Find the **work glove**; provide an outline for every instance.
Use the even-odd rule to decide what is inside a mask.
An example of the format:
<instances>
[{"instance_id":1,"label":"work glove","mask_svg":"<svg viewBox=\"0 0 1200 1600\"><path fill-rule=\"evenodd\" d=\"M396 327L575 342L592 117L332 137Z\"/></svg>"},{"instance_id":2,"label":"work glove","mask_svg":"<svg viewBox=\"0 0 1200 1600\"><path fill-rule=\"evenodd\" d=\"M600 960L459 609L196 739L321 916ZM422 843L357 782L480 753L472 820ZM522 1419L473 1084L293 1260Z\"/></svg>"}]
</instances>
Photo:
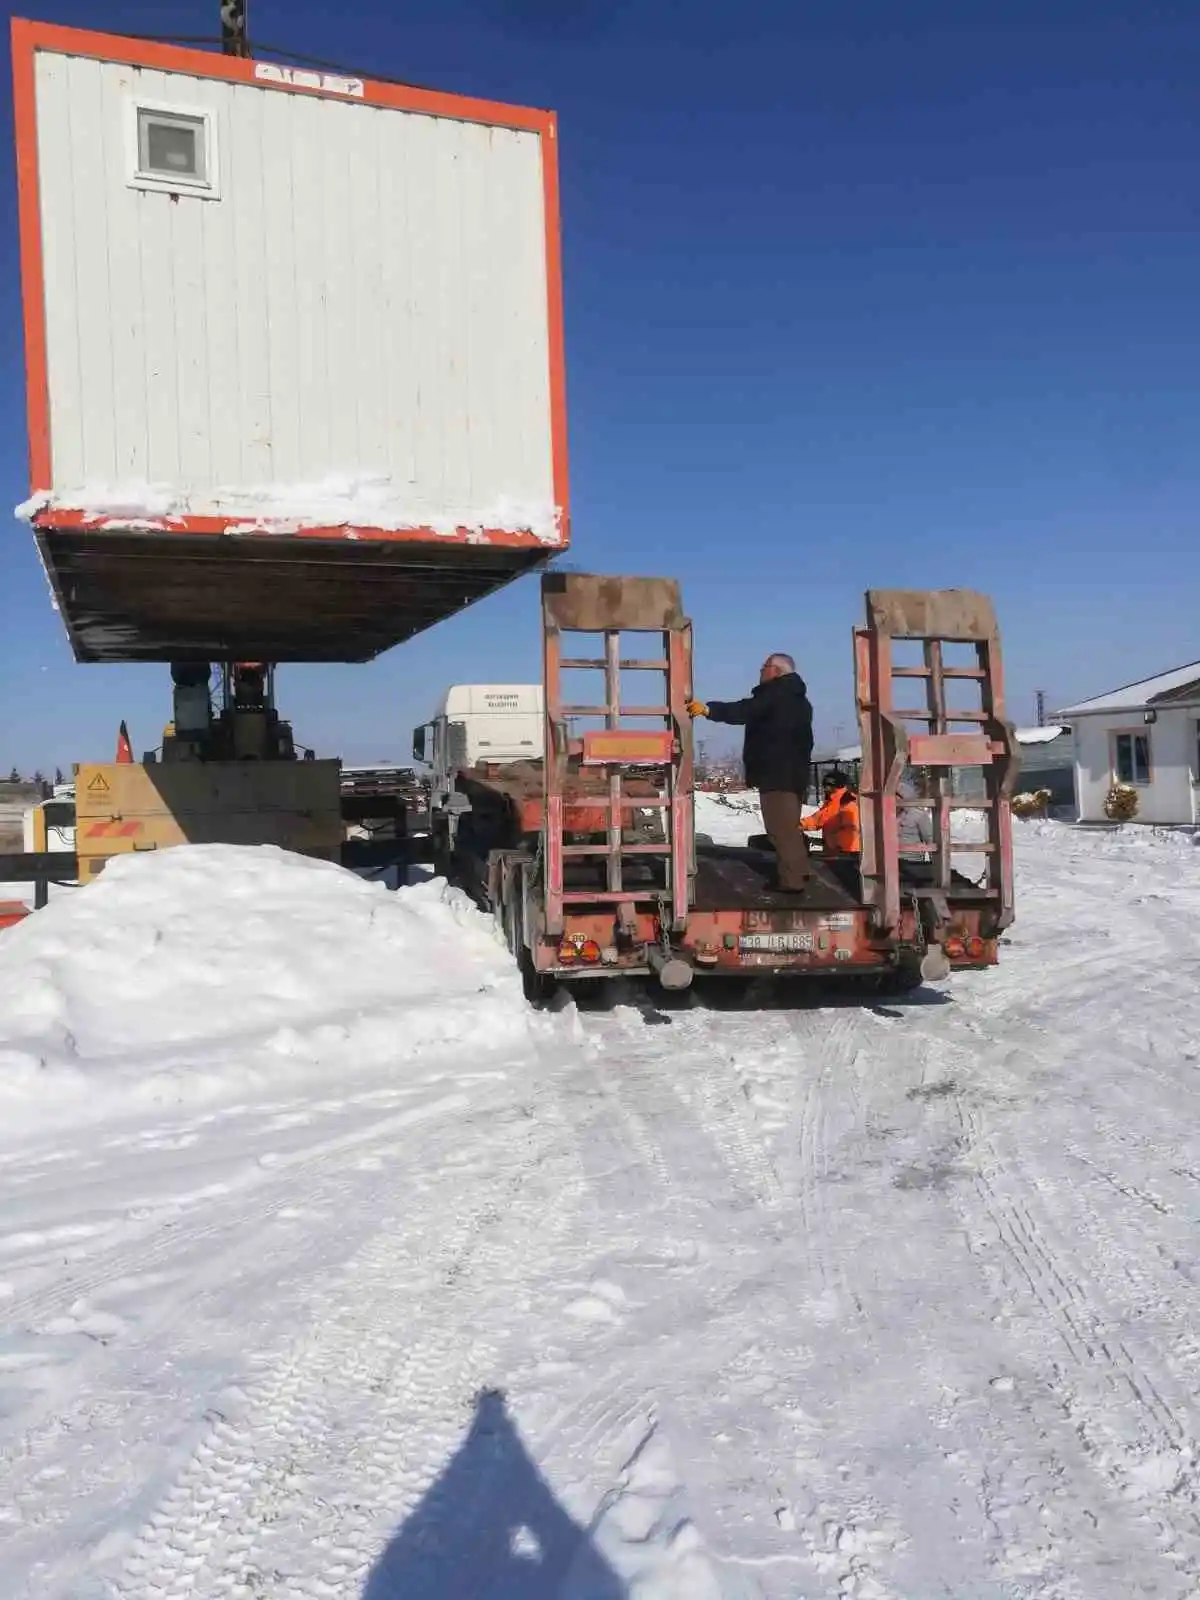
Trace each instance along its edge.
<instances>
[{"instance_id":1,"label":"work glove","mask_svg":"<svg viewBox=\"0 0 1200 1600\"><path fill-rule=\"evenodd\" d=\"M702 701L696 699L692 699L687 702L687 710L691 718L708 717L708 706Z\"/></svg>"}]
</instances>

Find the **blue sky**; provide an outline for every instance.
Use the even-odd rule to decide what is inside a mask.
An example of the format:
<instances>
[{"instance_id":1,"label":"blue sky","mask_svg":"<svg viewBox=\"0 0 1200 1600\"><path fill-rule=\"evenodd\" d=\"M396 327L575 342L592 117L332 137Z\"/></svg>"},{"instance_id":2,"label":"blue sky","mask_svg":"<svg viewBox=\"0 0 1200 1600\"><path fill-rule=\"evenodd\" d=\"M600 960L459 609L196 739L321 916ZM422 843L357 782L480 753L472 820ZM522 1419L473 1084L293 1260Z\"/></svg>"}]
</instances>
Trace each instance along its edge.
<instances>
[{"instance_id":1,"label":"blue sky","mask_svg":"<svg viewBox=\"0 0 1200 1600\"><path fill-rule=\"evenodd\" d=\"M1183 0L856 0L840 5L702 0L378 0L332 8L306 0L250 0L252 38L412 81L556 108L560 119L575 563L590 569L679 575L696 628L698 691L715 696L742 692L768 650L790 650L808 681L823 736L852 723L849 633L867 585L975 586L994 595L1005 636L1011 714L1030 722L1035 687L1062 704L1200 656L1200 454L1196 447L1200 374L1200 118L1200 11ZM73 664L24 527L0 535L0 768L106 757L123 716L139 749L156 744L170 705L166 668L81 667ZM530 579L366 667L286 669L280 697L302 740L352 760L398 758L446 682L531 679L537 672L536 580ZM0 397L0 498L13 505L26 493L23 382L12 160L0 172ZM218 0L55 0L26 14L125 32L214 33Z\"/></svg>"}]
</instances>

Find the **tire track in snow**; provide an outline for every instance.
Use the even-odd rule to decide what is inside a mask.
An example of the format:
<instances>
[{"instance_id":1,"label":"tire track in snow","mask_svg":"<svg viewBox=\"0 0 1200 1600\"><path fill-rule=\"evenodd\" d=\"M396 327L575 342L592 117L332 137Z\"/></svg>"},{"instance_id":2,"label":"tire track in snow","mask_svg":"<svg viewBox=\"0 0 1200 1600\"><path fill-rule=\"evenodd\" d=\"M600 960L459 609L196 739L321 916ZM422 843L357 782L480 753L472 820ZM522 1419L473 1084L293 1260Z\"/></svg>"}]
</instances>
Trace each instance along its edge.
<instances>
[{"instance_id":1,"label":"tire track in snow","mask_svg":"<svg viewBox=\"0 0 1200 1600\"><path fill-rule=\"evenodd\" d=\"M968 1139L977 1144L980 1161L975 1190L1021 1282L1066 1351L1062 1395L1081 1439L1116 1491L1144 1514L1157 1504L1159 1538L1169 1545L1176 1534L1187 1539L1186 1571L1200 1573L1200 1509L1195 1484L1200 1451L1186 1421L1194 1396L1178 1378L1169 1355L1136 1323L1120 1334L1082 1263L1058 1243L1037 1196L1048 1189L1076 1219L1075 1237L1094 1242L1094 1270L1104 1280L1120 1269L1128 1280L1123 1300L1140 1308L1167 1303L1158 1258L1148 1258L1137 1226L1128 1225L1124 1242L1094 1197L1094 1186L1080 1181L1072 1159L1128 1203L1167 1216L1172 1208L1159 1196L1103 1166L1069 1133L1078 1123L1068 1116L1058 1136L1051 1121L1025 1141L1020 1162L1007 1161L986 1126L982 1109L959 1103ZM1007 1049L1062 1081L1064 1052L1048 1043L1049 1026L1059 1029L1064 1015L1072 1018L1075 1070L1085 1071L1093 1035L1112 1048L1107 1023L1088 1028L1090 998L1122 976L1122 1060L1129 1070L1115 1091L1143 1116L1157 1102L1137 1089L1137 1078L1152 1078L1160 1100L1199 1092L1184 1076L1170 1074L1146 1059L1166 1016L1189 1038L1200 1036L1200 1009L1193 1000L1182 1019L1177 981L1156 966L1139 970L1157 957L1130 934L1117 952L1086 952L1052 970L1068 977L1067 987L1046 988L1047 1010L1041 997L984 1028L976 1017L972 1031L994 1052L993 1030L999 1032ZM1133 1150L1140 1139L1101 1115L1088 1119L1104 1139ZM1131 1442L1118 1419L1132 1408L1141 1437Z\"/></svg>"},{"instance_id":2,"label":"tire track in snow","mask_svg":"<svg viewBox=\"0 0 1200 1600\"><path fill-rule=\"evenodd\" d=\"M835 1301L856 1309L853 1333L864 1372L882 1357L877 1331L887 1325L886 1304L874 1302L881 1285L859 1275L863 1252L843 1247L844 1217L828 1207L831 1138L837 1140L839 1167L869 1140L861 1084L864 1072L875 1075L873 1109L903 1102L913 1091L928 1085L934 1093L918 1097L936 1119L921 1138L932 1168L927 1181L922 1166L910 1168L913 1184L942 1186L938 1171L945 1160L951 1192L970 1176L979 1125L959 1123L957 1084L979 1075L979 1062L969 1064L952 1042L939 1039L933 1027L942 1016L915 1008L891 1023L871 1012L804 1014L750 1029L736 1048L707 1052L727 1071L760 1070L764 1046L777 1063L787 1061L798 1037L813 1048L801 1051L793 1073L803 1085L792 1190L819 1270ZM1062 1470L1050 1441L1055 1432L1053 1416L1018 1426L998 1412L974 1430L976 1444L953 1464L952 1478L977 1479L981 1517L1005 1517L1006 1559L1012 1572L1036 1573L1039 1593L1078 1597L1084 1594L1045 1548L1046 1517L1077 1519L1081 1534L1130 1510L1104 1497L1097 1501L1085 1484L1073 1486L1071 1505L1061 1506L1055 1484ZM810 1455L800 1474L806 1488L826 1482L818 1520L785 1507L817 1570L847 1593L889 1593L884 1576L904 1539L894 1512L877 1501L855 1471L832 1483L828 1463ZM929 1384L931 1415L939 1407L936 1361L926 1374L919 1366L912 1375L917 1388ZM795 1467L778 1458L764 1475L783 1485L795 1481ZM678 1083L694 1082L690 1053L675 1063ZM949 1524L938 1536L960 1544ZM680 1096L703 1106L705 1094ZM776 1358L786 1366L789 1357L781 1346ZM978 1271L960 1256L961 1271ZM969 1566L962 1568L963 1582L971 1582Z\"/></svg>"},{"instance_id":3,"label":"tire track in snow","mask_svg":"<svg viewBox=\"0 0 1200 1600\"><path fill-rule=\"evenodd\" d=\"M788 1191L751 1099L751 1087L741 1069L742 1052L721 1043L703 1014L689 1018L692 1047L697 1058L694 1066L674 1077L673 1090L717 1148L726 1171L735 1184L765 1210L776 1211L787 1203Z\"/></svg>"},{"instance_id":4,"label":"tire track in snow","mask_svg":"<svg viewBox=\"0 0 1200 1600\"><path fill-rule=\"evenodd\" d=\"M675 1013L679 1050L664 1053L661 1038L642 1023L643 1011L625 1007L605 1018L589 1019L588 1036L596 1053L598 1071L638 1158L666 1191L695 1190L698 1177L716 1178L717 1192L734 1188L728 1200L735 1208L746 1201L756 1206L775 1208L783 1198L782 1184L764 1143L746 1124L753 1115L739 1086L730 1083L723 1067L712 1060L712 1035L687 1012Z\"/></svg>"},{"instance_id":5,"label":"tire track in snow","mask_svg":"<svg viewBox=\"0 0 1200 1600\"><path fill-rule=\"evenodd\" d=\"M866 1038L896 1044L877 1018L839 1007L812 1013L733 1017L695 1011L676 1016L682 1049L671 1053L668 1073L660 1040L608 1018L595 1032L618 1092L655 1131L673 1178L671 1187L682 1203L701 1192L726 1225L708 1240L732 1262L747 1261L717 1293L713 1285L670 1293L653 1326L677 1331L698 1322L697 1335L726 1349L724 1364L732 1385L759 1382L759 1355L745 1348L745 1273L759 1279L764 1267L754 1259L754 1241L795 1239L818 1283L817 1294L799 1292L798 1314L772 1330L774 1368L801 1372L809 1359L803 1343L789 1350L813 1320L825 1328L851 1310L855 1339L870 1345L874 1336L857 1291L847 1280L836 1220L824 1203L830 1163L826 1144L831 1108L837 1126L861 1141L866 1137L856 1066ZM836 1470L806 1449L805 1427L783 1419L773 1451L765 1446L753 1483L741 1486L769 1549L764 1561L801 1565L838 1583L840 1594L888 1600L895 1593L882 1578L882 1560L901 1537L894 1516L870 1494L866 1480L844 1463ZM680 1387L677 1343L673 1340L609 1360L570 1410L557 1416L554 1431L571 1439L568 1457L583 1450L617 1456L628 1429L638 1427L658 1402L670 1407L676 1429L697 1409L697 1397ZM755 1111L751 1094L765 1055L791 1091L800 1091L800 1134L787 1183ZM704 1429L700 1424L689 1459L705 1456ZM719 1158L724 1177L714 1178L706 1146ZM771 1273L750 1292L770 1292Z\"/></svg>"},{"instance_id":6,"label":"tire track in snow","mask_svg":"<svg viewBox=\"0 0 1200 1600\"><path fill-rule=\"evenodd\" d=\"M1116 1572L1096 1563L1093 1593L1191 1594L1196 1562L1195 1446L1186 1429L1193 1397L1175 1380L1172 1360L1136 1321L1122 1333L1091 1278L1109 1279L1132 1254L1136 1279L1145 1291L1144 1243L1133 1240L1106 1253L1105 1206L1068 1160L1081 1106L1090 1119L1094 1098L1078 1091L1091 1073L1091 1061L1112 1052L1112 1014L1107 1002L1116 987L1122 992L1121 1033L1130 1079L1119 1088L1143 1114L1165 1090L1197 1092L1148 1063L1157 1088L1140 1097L1134 1085L1144 1057L1136 1042L1143 1031L1151 1043L1180 996L1160 967L1162 939L1130 934L1115 947L1093 944L1064 959L1060 948L1046 952L1035 971L1005 969L959 987L950 1013L916 1012L912 1020L963 1092L955 1095L965 1152L978 1165L970 1184L952 1190L969 1231L989 1233L1003 1246L1002 1271L1024 1318L1059 1345L1043 1398L1020 1395L1042 1443L988 1435L991 1480L1040 1483L1034 1497L1046 1506L1062 1505L1065 1477L1084 1520L1071 1547L1088 1548L1088 1525L1127 1526L1125 1541L1114 1541L1129 1565L1125 1590L1112 1590ZM1089 1492L1084 1471L1065 1472L1050 1446L1057 1427L1045 1399L1057 1406L1104 1497ZM1019 1157L1007 1158L992 1121L1018 1117L1028 1102L1031 1083L1044 1111L1034 1120L1027 1118ZM1052 1194L1077 1218L1068 1251L1046 1211ZM1124 1205L1150 1201L1116 1173L1102 1173ZM1055 1558L1049 1553L1038 1578L1066 1595L1079 1592L1069 1577L1054 1578ZM1027 1519L1017 1568L1046 1534ZM1119 1303L1142 1306L1147 1298L1126 1286ZM1127 1554L1140 1549L1147 1580Z\"/></svg>"},{"instance_id":7,"label":"tire track in snow","mask_svg":"<svg viewBox=\"0 0 1200 1600\"><path fill-rule=\"evenodd\" d=\"M980 1111L959 1101L964 1130L978 1163L972 1187L1003 1248L1010 1278L1065 1352L1066 1360L1051 1358L1056 1394L1086 1453L1134 1517L1151 1521L1158 1549L1167 1552L1190 1581L1200 1576L1200 1522L1194 1485L1197 1450L1182 1420L1166 1399L1144 1355L1136 1355L1103 1313L1080 1267L1072 1265L1036 1214L1031 1188L1019 1169L1005 1159L984 1125ZM1137 1438L1131 1441L1121 1419L1132 1411L1138 1422Z\"/></svg>"},{"instance_id":8,"label":"tire track in snow","mask_svg":"<svg viewBox=\"0 0 1200 1600\"><path fill-rule=\"evenodd\" d=\"M464 1109L468 1103L463 1094L450 1094L397 1113L365 1129L335 1136L278 1157L267 1164L260 1158L246 1169L239 1182L222 1181L215 1191L183 1194L196 1212L195 1221L177 1221L180 1197L168 1195L155 1204L148 1220L122 1229L120 1241L90 1257L78 1272L57 1275L52 1283L13 1297L5 1305L6 1322L35 1326L66 1311L75 1300L86 1299L115 1279L151 1271L162 1262L234 1229L241 1231L266 1220L295 1200L293 1194L279 1195L278 1177L284 1173L297 1182L326 1169L332 1156L383 1143L414 1126ZM244 1194L250 1198L235 1211L214 1216L211 1201L236 1201Z\"/></svg>"},{"instance_id":9,"label":"tire track in snow","mask_svg":"<svg viewBox=\"0 0 1200 1600\"><path fill-rule=\"evenodd\" d=\"M376 1232L341 1289L331 1292L313 1329L253 1396L242 1417L214 1419L209 1434L138 1540L116 1593L176 1600L205 1593L276 1592L316 1597L343 1596L359 1587L397 1521L438 1472L468 1419L472 1395L493 1376L506 1317L538 1255L566 1229L579 1191L579 1173L555 1119L528 1119L501 1193L494 1194L496 1157L470 1174L472 1192L454 1217L447 1217L441 1188L431 1182L422 1210ZM321 1466L340 1459L341 1489L321 1485ZM315 1552L307 1564L288 1571L305 1544ZM388 1313L417 1319L416 1336Z\"/></svg>"},{"instance_id":10,"label":"tire track in snow","mask_svg":"<svg viewBox=\"0 0 1200 1600\"><path fill-rule=\"evenodd\" d=\"M847 1283L844 1253L834 1245L836 1234L825 1199L829 1169L828 1135L831 1091L849 1100L852 1121L858 1119L859 1103L855 1085L855 1065L861 1052L861 1020L847 1011L798 1016L791 1020L791 1035L806 1055L810 1050L815 1058L805 1074L797 1144L797 1177L802 1217L812 1253L824 1285L838 1298L850 1301L861 1319L862 1303L857 1291Z\"/></svg>"},{"instance_id":11,"label":"tire track in snow","mask_svg":"<svg viewBox=\"0 0 1200 1600\"><path fill-rule=\"evenodd\" d=\"M127 1277L144 1278L166 1265L173 1268L156 1306L110 1344L100 1342L68 1371L73 1391L67 1400L55 1389L28 1407L28 1418L18 1439L4 1451L0 1481L0 1503L21 1508L20 1535L26 1538L74 1511L43 1490L30 1490L40 1471L50 1470L71 1438L95 1437L125 1421L120 1406L96 1397L114 1389L113 1367L123 1375L117 1385L148 1403L169 1399L169 1391L129 1376L151 1352L161 1361L171 1349L164 1339L210 1290L227 1291L247 1253L247 1239L263 1240L268 1224L296 1206L298 1197L305 1211L343 1211L353 1191L353 1169L330 1164L330 1157L387 1143L421 1125L428 1139L429 1126L463 1108L463 1096L449 1095L388 1118L369 1129L316 1142L263 1169L261 1180L227 1194L227 1208L218 1216L181 1225L165 1224L155 1241L123 1243L94 1270L8 1304L5 1309L8 1327L27 1325L35 1335L52 1319ZM94 1451L75 1469L72 1500L79 1502L113 1482L121 1467L121 1451ZM301 1260L306 1252L303 1238L292 1238L276 1247L276 1258ZM200 1254L198 1268L188 1270L184 1263ZM253 1270L262 1272L265 1262L256 1254ZM209 1248L214 1240L224 1241L216 1251Z\"/></svg>"},{"instance_id":12,"label":"tire track in snow","mask_svg":"<svg viewBox=\"0 0 1200 1600\"><path fill-rule=\"evenodd\" d=\"M1010 1393L1005 1350L987 1313L995 1297L977 1246L970 1244L972 1210L961 1203L976 1175L978 1128L965 1120L977 1061L924 1026L929 1014L916 1010L892 1025L898 1038L875 1068L887 1070L891 1106L876 1084L875 1108L896 1125L881 1130L894 1164L890 1183L901 1191L898 1232L858 1246L855 1259L869 1268L861 1299L876 1355L864 1362L865 1393L871 1394L872 1368L887 1369L886 1343L896 1332L888 1302L911 1305L903 1335L911 1354L904 1401L927 1419L912 1431L913 1463L921 1462L919 1485L894 1485L895 1516L910 1542L887 1556L889 1576L902 1596L921 1578L920 1547L932 1543L943 1552L940 1575L949 1594L980 1591L982 1570L995 1570L996 1593L1036 1594L1044 1600L1089 1600L1138 1592L1133 1586L1113 1589L1110 1551L1093 1558L1095 1528L1122 1522L1126 1509L1086 1473L1086 1458L1055 1400ZM927 1279L943 1287L946 1300L917 1288ZM1060 1553L1067 1547L1078 1570L1064 1571ZM915 1552L915 1572L905 1565L910 1546ZM975 1318L982 1322L977 1340L969 1332ZM892 1146L901 1137L907 1147L901 1156ZM1139 1547L1129 1528L1128 1549ZM877 1199L867 1218L879 1215Z\"/></svg>"},{"instance_id":13,"label":"tire track in snow","mask_svg":"<svg viewBox=\"0 0 1200 1600\"><path fill-rule=\"evenodd\" d=\"M812 1075L800 1117L807 1187L801 1192L812 1232L827 1243L827 1278L838 1299L857 1310L852 1335L864 1377L886 1361L878 1336L890 1326L888 1299L905 1280L902 1242L895 1271L851 1228L840 1208L830 1211L828 1182L846 1167L870 1158L871 1137L865 1108L900 1125L920 1106L920 1125L910 1127L908 1138L920 1136L914 1164L899 1168L893 1181L905 1178L919 1196L953 1195L971 1172L973 1128L959 1128L957 1086L971 1077L959 1052L926 1026L940 1015L914 1008L892 1021L865 1010L846 1020L840 1062L824 1060ZM821 1515L836 1531L822 1542L810 1521L802 1525L819 1571L833 1576L849 1595L860 1581L864 1592L885 1592L883 1573L895 1571L904 1528L934 1529L947 1554L963 1546L961 1513L951 1511L955 1482L977 1480L980 1515L987 1520L1001 1503L1016 1564L1033 1562L1045 1529L1046 1507L1056 1505L1056 1469L1044 1429L1006 1428L996 1416L983 1428L964 1420L962 1433L976 1442L941 1474L948 1507L939 1514L936 1499L915 1507L901 1496L905 1514L875 1502L870 1484L850 1474L845 1488L854 1492L826 1498ZM936 1342L930 1347L917 1342L910 1379L914 1395L926 1391L930 1418L946 1407ZM1083 1595L1069 1579L1060 1591L1049 1557L1038 1580L1041 1594ZM978 1268L947 1242L946 1267L969 1278ZM1086 1491L1079 1498L1078 1517L1084 1531L1108 1511L1103 1501L1091 1512ZM974 1582L969 1562L945 1578L955 1593ZM801 1027L821 1027L822 1016L796 1018ZM808 1482L821 1481L821 1463L812 1461ZM935 1315L930 1331L939 1339L941 1318ZM937 1475L930 1475L927 1492L937 1493ZM895 1135L899 1129L882 1127L879 1136ZM1024 1486L1006 1500L1013 1485ZM897 1592L909 1592L902 1578Z\"/></svg>"}]
</instances>

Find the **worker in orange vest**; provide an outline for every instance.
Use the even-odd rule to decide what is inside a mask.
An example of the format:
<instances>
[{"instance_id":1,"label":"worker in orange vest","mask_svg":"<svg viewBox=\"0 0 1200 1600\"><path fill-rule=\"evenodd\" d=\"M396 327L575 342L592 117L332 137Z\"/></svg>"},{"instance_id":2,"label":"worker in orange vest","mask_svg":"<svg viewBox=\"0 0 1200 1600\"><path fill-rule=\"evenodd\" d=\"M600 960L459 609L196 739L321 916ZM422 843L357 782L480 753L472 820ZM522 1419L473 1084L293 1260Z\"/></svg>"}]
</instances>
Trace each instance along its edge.
<instances>
[{"instance_id":1,"label":"worker in orange vest","mask_svg":"<svg viewBox=\"0 0 1200 1600\"><path fill-rule=\"evenodd\" d=\"M858 797L846 774L837 770L832 770L825 774L822 784L823 802L817 811L802 817L800 826L806 830L822 832L824 856L826 860L858 856L861 852L861 834Z\"/></svg>"}]
</instances>

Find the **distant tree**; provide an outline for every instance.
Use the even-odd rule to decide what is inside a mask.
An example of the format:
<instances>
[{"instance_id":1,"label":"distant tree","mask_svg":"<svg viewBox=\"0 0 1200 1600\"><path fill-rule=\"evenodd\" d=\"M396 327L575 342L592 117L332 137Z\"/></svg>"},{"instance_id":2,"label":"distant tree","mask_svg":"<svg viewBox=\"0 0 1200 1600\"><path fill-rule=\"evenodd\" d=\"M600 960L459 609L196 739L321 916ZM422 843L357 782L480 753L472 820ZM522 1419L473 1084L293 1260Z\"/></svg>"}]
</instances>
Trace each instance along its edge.
<instances>
[{"instance_id":1,"label":"distant tree","mask_svg":"<svg viewBox=\"0 0 1200 1600\"><path fill-rule=\"evenodd\" d=\"M61 768L56 767L55 771L54 782L55 786L62 786L65 782L64 776Z\"/></svg>"},{"instance_id":2,"label":"distant tree","mask_svg":"<svg viewBox=\"0 0 1200 1600\"><path fill-rule=\"evenodd\" d=\"M17 768L14 766L10 773L8 781L12 783L16 783L20 782L20 775Z\"/></svg>"}]
</instances>

